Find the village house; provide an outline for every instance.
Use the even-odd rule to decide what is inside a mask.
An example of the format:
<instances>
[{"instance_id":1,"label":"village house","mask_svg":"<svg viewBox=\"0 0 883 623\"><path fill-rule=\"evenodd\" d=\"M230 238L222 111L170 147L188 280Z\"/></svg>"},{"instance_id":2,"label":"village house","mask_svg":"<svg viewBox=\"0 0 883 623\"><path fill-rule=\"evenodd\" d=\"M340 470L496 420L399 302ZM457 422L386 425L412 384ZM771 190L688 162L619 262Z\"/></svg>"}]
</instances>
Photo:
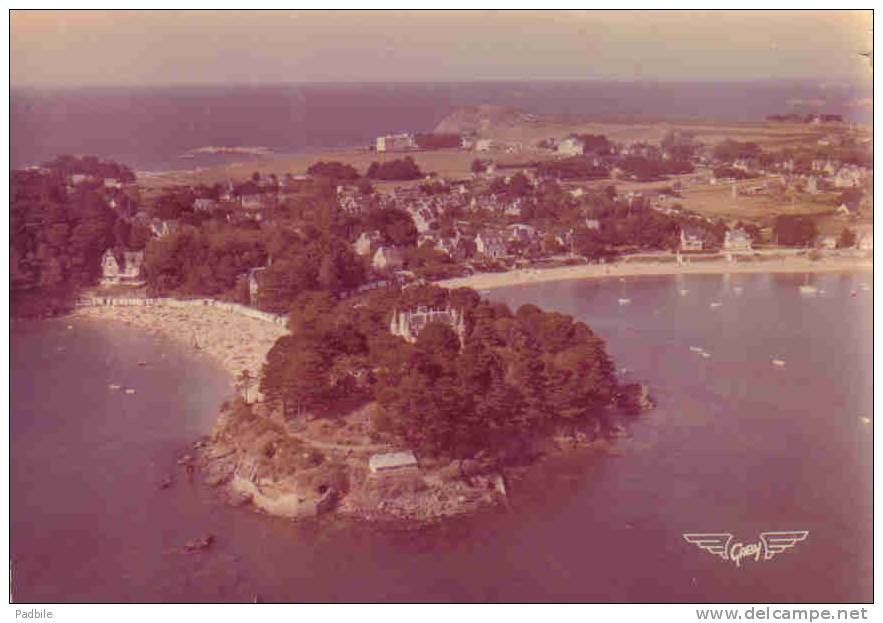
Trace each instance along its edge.
<instances>
[{"instance_id":1,"label":"village house","mask_svg":"<svg viewBox=\"0 0 883 623\"><path fill-rule=\"evenodd\" d=\"M860 199L850 199L852 200L845 201L840 204L835 211L837 215L847 217L853 217L859 215Z\"/></svg>"},{"instance_id":2,"label":"village house","mask_svg":"<svg viewBox=\"0 0 883 623\"><path fill-rule=\"evenodd\" d=\"M270 265L268 261L268 266L252 268L248 272L248 280L249 302L252 305L257 305L260 287L259 275Z\"/></svg>"},{"instance_id":3,"label":"village house","mask_svg":"<svg viewBox=\"0 0 883 623\"><path fill-rule=\"evenodd\" d=\"M834 176L833 181L833 185L837 188L853 188L860 185L863 177L863 172L861 168L853 165L846 165L848 166L841 167Z\"/></svg>"},{"instance_id":4,"label":"village house","mask_svg":"<svg viewBox=\"0 0 883 623\"><path fill-rule=\"evenodd\" d=\"M836 249L837 245L837 237L832 235L825 235L819 236L816 240L816 247L823 249Z\"/></svg>"},{"instance_id":5,"label":"village house","mask_svg":"<svg viewBox=\"0 0 883 623\"><path fill-rule=\"evenodd\" d=\"M477 139L474 144L474 150L477 152L484 152L491 151L494 146L494 142L490 139Z\"/></svg>"},{"instance_id":6,"label":"village house","mask_svg":"<svg viewBox=\"0 0 883 623\"><path fill-rule=\"evenodd\" d=\"M376 230L362 232L353 244L353 247L356 253L361 256L367 256L371 254L374 248L378 246L382 239L380 232Z\"/></svg>"},{"instance_id":7,"label":"village house","mask_svg":"<svg viewBox=\"0 0 883 623\"><path fill-rule=\"evenodd\" d=\"M457 336L460 342L461 348L465 345L465 321L462 312L454 309L448 308L440 310L419 305L415 310L394 311L390 323L390 333L403 338L410 343L414 343L421 332L431 323L440 323L449 326Z\"/></svg>"},{"instance_id":8,"label":"village house","mask_svg":"<svg viewBox=\"0 0 883 623\"><path fill-rule=\"evenodd\" d=\"M404 255L402 250L398 247L382 246L376 250L372 259L372 267L376 270L398 270L404 265Z\"/></svg>"},{"instance_id":9,"label":"village house","mask_svg":"<svg viewBox=\"0 0 883 623\"><path fill-rule=\"evenodd\" d=\"M407 151L416 149L417 145L414 136L406 133L401 134L387 135L377 137L375 141L375 148L377 152Z\"/></svg>"},{"instance_id":10,"label":"village house","mask_svg":"<svg viewBox=\"0 0 883 623\"><path fill-rule=\"evenodd\" d=\"M600 229L600 222L598 219L590 218L586 218L584 222L587 229L596 231Z\"/></svg>"},{"instance_id":11,"label":"village house","mask_svg":"<svg viewBox=\"0 0 883 623\"><path fill-rule=\"evenodd\" d=\"M101 284L106 285L120 284L141 285L144 283L140 279L141 268L143 261L143 252L119 250L108 248L103 255L101 262L102 273Z\"/></svg>"},{"instance_id":12,"label":"village house","mask_svg":"<svg viewBox=\"0 0 883 623\"><path fill-rule=\"evenodd\" d=\"M524 243L525 244L530 243L538 239L538 235L536 230L533 226L521 223L516 223L506 227L509 233L508 240L514 242Z\"/></svg>"},{"instance_id":13,"label":"village house","mask_svg":"<svg viewBox=\"0 0 883 623\"><path fill-rule=\"evenodd\" d=\"M579 156L584 154L585 148L583 141L576 137L568 137L558 142L556 149L556 152L561 155L570 157L573 156Z\"/></svg>"},{"instance_id":14,"label":"village house","mask_svg":"<svg viewBox=\"0 0 883 623\"><path fill-rule=\"evenodd\" d=\"M216 206L217 202L212 199L208 198L196 198L193 203L193 210L196 212L209 212L213 210Z\"/></svg>"},{"instance_id":15,"label":"village house","mask_svg":"<svg viewBox=\"0 0 883 623\"><path fill-rule=\"evenodd\" d=\"M441 237L437 239L434 248L440 252L444 253L454 261L459 262L465 259L471 255L470 250L470 245L471 241L465 237L461 236L458 232L455 236L449 237Z\"/></svg>"},{"instance_id":16,"label":"village house","mask_svg":"<svg viewBox=\"0 0 883 623\"><path fill-rule=\"evenodd\" d=\"M178 230L180 227L180 223L176 220L171 220L151 219L149 225L150 230L153 235L158 238L162 238L171 234Z\"/></svg>"},{"instance_id":17,"label":"village house","mask_svg":"<svg viewBox=\"0 0 883 623\"><path fill-rule=\"evenodd\" d=\"M725 234L724 242L723 246L726 251L747 251L752 249L752 242L750 236L743 229L730 229Z\"/></svg>"},{"instance_id":18,"label":"village house","mask_svg":"<svg viewBox=\"0 0 883 623\"><path fill-rule=\"evenodd\" d=\"M486 231L478 234L475 239L476 249L477 253L489 259L495 260L505 257L507 254L506 245L504 237L498 233Z\"/></svg>"},{"instance_id":19,"label":"village house","mask_svg":"<svg viewBox=\"0 0 883 623\"><path fill-rule=\"evenodd\" d=\"M681 229L680 236L680 251L701 251L704 247L704 238L702 230L691 228Z\"/></svg>"}]
</instances>

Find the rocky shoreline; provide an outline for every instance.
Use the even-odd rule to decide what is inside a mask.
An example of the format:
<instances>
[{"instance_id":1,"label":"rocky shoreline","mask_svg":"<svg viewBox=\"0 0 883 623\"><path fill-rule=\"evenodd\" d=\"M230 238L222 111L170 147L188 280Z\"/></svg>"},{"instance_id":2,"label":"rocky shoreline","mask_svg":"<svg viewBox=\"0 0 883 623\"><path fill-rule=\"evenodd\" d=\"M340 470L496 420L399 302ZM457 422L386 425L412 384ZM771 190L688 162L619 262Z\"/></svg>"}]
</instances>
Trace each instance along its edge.
<instances>
[{"instance_id":1,"label":"rocky shoreline","mask_svg":"<svg viewBox=\"0 0 883 623\"><path fill-rule=\"evenodd\" d=\"M509 486L545 456L558 456L586 450L608 452L615 438L630 435L625 427L615 426L606 433L584 431L535 441L530 462L505 466L484 452L469 459L453 461L421 458L418 467L386 473L372 473L368 466L370 456L378 452L377 446L354 446L344 449L302 439L290 433L286 425L263 406L237 403L222 411L210 436L193 444L193 449L178 462L186 469L198 472L203 484L215 488L221 501L235 507L249 505L267 514L297 520L313 518L329 513L345 518L375 522L402 521L414 524L432 523L508 504Z\"/></svg>"}]
</instances>

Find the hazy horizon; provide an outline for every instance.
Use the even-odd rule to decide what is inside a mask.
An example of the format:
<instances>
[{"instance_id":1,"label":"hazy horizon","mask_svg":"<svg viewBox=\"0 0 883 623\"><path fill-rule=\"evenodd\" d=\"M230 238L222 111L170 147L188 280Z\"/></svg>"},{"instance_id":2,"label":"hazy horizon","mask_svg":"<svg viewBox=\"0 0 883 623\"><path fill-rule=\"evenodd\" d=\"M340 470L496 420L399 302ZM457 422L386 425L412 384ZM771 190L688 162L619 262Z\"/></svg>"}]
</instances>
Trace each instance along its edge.
<instances>
[{"instance_id":1,"label":"hazy horizon","mask_svg":"<svg viewBox=\"0 0 883 623\"><path fill-rule=\"evenodd\" d=\"M328 83L412 83L620 81L633 82L755 82L761 80L790 80L870 84L871 73L867 59L859 55L871 48L872 12L865 11L279 11L57 11L12 10L10 80L13 87L262 85Z\"/></svg>"}]
</instances>

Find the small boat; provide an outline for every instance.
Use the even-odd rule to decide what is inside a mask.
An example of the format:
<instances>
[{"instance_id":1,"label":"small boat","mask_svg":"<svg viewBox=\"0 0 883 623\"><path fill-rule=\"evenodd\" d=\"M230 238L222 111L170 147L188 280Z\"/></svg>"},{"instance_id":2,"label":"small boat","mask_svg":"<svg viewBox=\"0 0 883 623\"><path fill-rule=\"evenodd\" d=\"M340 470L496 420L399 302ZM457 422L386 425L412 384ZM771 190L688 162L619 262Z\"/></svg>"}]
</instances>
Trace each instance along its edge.
<instances>
[{"instance_id":1,"label":"small boat","mask_svg":"<svg viewBox=\"0 0 883 623\"><path fill-rule=\"evenodd\" d=\"M148 362L144 361L138 361L137 364L140 367L144 367L148 365Z\"/></svg>"},{"instance_id":2,"label":"small boat","mask_svg":"<svg viewBox=\"0 0 883 623\"><path fill-rule=\"evenodd\" d=\"M705 351L704 350L701 354L702 357L707 359L711 357L711 355L709 352Z\"/></svg>"},{"instance_id":3,"label":"small boat","mask_svg":"<svg viewBox=\"0 0 883 623\"><path fill-rule=\"evenodd\" d=\"M109 384L108 387L112 390L120 390L121 388L122 387L118 384Z\"/></svg>"},{"instance_id":4,"label":"small boat","mask_svg":"<svg viewBox=\"0 0 883 623\"><path fill-rule=\"evenodd\" d=\"M871 424L871 419L866 417L860 417L861 421L865 424Z\"/></svg>"},{"instance_id":5,"label":"small boat","mask_svg":"<svg viewBox=\"0 0 883 623\"><path fill-rule=\"evenodd\" d=\"M867 291L870 289L867 283L860 283L858 287L860 287L858 288L863 291Z\"/></svg>"},{"instance_id":6,"label":"small boat","mask_svg":"<svg viewBox=\"0 0 883 623\"><path fill-rule=\"evenodd\" d=\"M687 289L683 289L683 288L679 290L679 294L680 296L684 296L689 293L689 290Z\"/></svg>"},{"instance_id":7,"label":"small boat","mask_svg":"<svg viewBox=\"0 0 883 623\"><path fill-rule=\"evenodd\" d=\"M733 288L733 292L736 294L741 294L743 291L743 287L741 286L734 286Z\"/></svg>"},{"instance_id":8,"label":"small boat","mask_svg":"<svg viewBox=\"0 0 883 623\"><path fill-rule=\"evenodd\" d=\"M71 325L67 325L67 330L72 330L73 328L73 326Z\"/></svg>"},{"instance_id":9,"label":"small boat","mask_svg":"<svg viewBox=\"0 0 883 623\"><path fill-rule=\"evenodd\" d=\"M618 304L623 305L629 304L631 302L629 298L622 298L622 297L618 299Z\"/></svg>"},{"instance_id":10,"label":"small boat","mask_svg":"<svg viewBox=\"0 0 883 623\"><path fill-rule=\"evenodd\" d=\"M856 290L852 290L850 294L850 297L854 298L857 296L857 292Z\"/></svg>"},{"instance_id":11,"label":"small boat","mask_svg":"<svg viewBox=\"0 0 883 623\"><path fill-rule=\"evenodd\" d=\"M696 353L700 353L704 352L704 349L700 347L696 346L691 346L690 345L689 350Z\"/></svg>"},{"instance_id":12,"label":"small boat","mask_svg":"<svg viewBox=\"0 0 883 623\"><path fill-rule=\"evenodd\" d=\"M772 364L775 366L780 367L784 367L787 363L781 359L775 358L773 359L772 360Z\"/></svg>"},{"instance_id":13,"label":"small boat","mask_svg":"<svg viewBox=\"0 0 883 623\"><path fill-rule=\"evenodd\" d=\"M818 287L809 284L809 275L806 275L805 283L799 286L799 290L802 295L814 295L818 293Z\"/></svg>"},{"instance_id":14,"label":"small boat","mask_svg":"<svg viewBox=\"0 0 883 623\"><path fill-rule=\"evenodd\" d=\"M711 302L709 306L710 308L715 309L713 308L718 308L722 306L722 303L720 302Z\"/></svg>"},{"instance_id":15,"label":"small boat","mask_svg":"<svg viewBox=\"0 0 883 623\"><path fill-rule=\"evenodd\" d=\"M134 395L136 392L136 390L131 388L128 388L124 390L127 395Z\"/></svg>"},{"instance_id":16,"label":"small boat","mask_svg":"<svg viewBox=\"0 0 883 623\"><path fill-rule=\"evenodd\" d=\"M483 295L487 295L491 293L491 291L486 289L482 290L479 290L479 294Z\"/></svg>"}]
</instances>

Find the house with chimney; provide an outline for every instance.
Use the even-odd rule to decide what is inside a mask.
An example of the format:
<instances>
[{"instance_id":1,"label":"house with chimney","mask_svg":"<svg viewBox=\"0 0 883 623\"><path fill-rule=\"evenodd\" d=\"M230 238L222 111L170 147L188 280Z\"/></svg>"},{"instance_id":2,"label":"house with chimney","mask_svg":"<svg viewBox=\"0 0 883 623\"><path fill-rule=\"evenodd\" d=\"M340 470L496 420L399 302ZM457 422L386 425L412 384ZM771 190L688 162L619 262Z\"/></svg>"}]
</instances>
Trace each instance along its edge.
<instances>
[{"instance_id":1,"label":"house with chimney","mask_svg":"<svg viewBox=\"0 0 883 623\"><path fill-rule=\"evenodd\" d=\"M390 333L403 338L410 343L414 343L422 331L432 323L440 323L449 326L457 336L462 349L465 344L465 336L466 330L463 312L449 307L442 309L437 309L419 305L415 310L394 310L390 323Z\"/></svg>"}]
</instances>

